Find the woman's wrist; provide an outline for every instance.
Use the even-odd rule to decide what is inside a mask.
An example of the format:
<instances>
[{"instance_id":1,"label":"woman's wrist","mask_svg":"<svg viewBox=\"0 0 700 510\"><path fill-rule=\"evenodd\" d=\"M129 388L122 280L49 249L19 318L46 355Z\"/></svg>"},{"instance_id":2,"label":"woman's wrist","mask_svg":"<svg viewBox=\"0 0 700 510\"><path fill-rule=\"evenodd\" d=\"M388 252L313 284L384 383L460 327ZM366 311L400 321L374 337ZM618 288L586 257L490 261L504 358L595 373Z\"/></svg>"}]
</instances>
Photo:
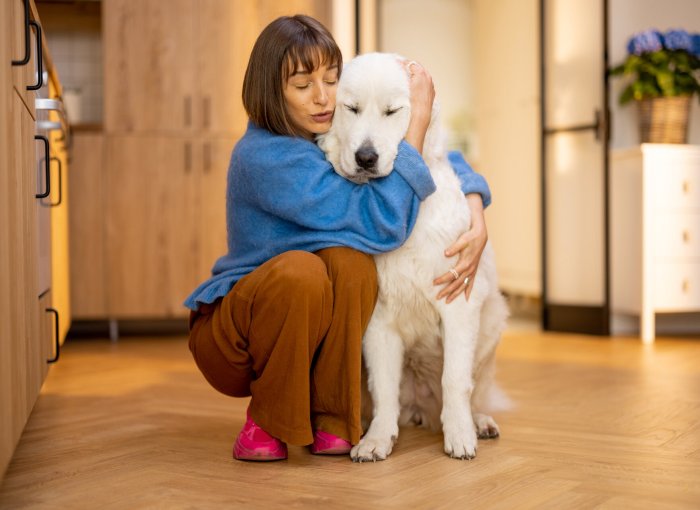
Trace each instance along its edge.
<instances>
[{"instance_id":1,"label":"woman's wrist","mask_svg":"<svg viewBox=\"0 0 700 510\"><path fill-rule=\"evenodd\" d=\"M425 138L429 122L427 123L418 116L412 116L404 139L420 153L422 154Z\"/></svg>"},{"instance_id":2,"label":"woman's wrist","mask_svg":"<svg viewBox=\"0 0 700 510\"><path fill-rule=\"evenodd\" d=\"M477 232L485 231L486 226L484 216L483 202L480 194L476 193L469 193L465 195L467 200L471 215L471 229Z\"/></svg>"}]
</instances>

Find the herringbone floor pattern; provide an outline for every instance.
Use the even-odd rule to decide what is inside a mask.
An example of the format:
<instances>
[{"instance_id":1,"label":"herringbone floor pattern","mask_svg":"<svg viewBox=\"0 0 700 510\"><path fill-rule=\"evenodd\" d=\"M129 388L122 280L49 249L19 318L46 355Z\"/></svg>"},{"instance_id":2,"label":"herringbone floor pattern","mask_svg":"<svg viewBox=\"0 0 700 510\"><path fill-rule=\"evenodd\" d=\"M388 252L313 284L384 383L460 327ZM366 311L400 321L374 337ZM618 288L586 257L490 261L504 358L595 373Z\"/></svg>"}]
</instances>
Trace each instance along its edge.
<instances>
[{"instance_id":1,"label":"herringbone floor pattern","mask_svg":"<svg viewBox=\"0 0 700 510\"><path fill-rule=\"evenodd\" d=\"M0 489L0 508L65 509L311 508L442 508L446 509L583 508L700 508L700 339L659 339L654 346L644 347L635 339L601 339L563 335L509 331L505 336L498 355L498 379L516 406L496 416L502 431L501 439L480 442L477 458L471 461L451 460L442 453L440 436L412 428L403 429L393 455L383 463L354 465L347 457L313 457L304 448L290 447L289 461L267 464L236 462L230 456L232 441L243 423L246 400L229 399L210 388L195 368L183 338L125 338L115 345L104 340L68 342L58 363L51 371Z\"/></svg>"}]
</instances>

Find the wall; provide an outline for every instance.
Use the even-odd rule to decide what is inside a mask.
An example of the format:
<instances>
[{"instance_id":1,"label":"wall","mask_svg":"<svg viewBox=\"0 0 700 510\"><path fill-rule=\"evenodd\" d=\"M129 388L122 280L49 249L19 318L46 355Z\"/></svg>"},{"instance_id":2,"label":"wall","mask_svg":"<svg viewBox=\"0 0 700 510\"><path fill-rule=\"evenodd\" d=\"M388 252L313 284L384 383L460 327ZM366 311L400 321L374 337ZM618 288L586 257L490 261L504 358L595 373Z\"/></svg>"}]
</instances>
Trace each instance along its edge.
<instances>
[{"instance_id":1,"label":"wall","mask_svg":"<svg viewBox=\"0 0 700 510\"><path fill-rule=\"evenodd\" d=\"M479 170L488 180L494 196L494 203L487 211L487 221L490 239L494 245L502 288L510 293L529 296L541 296L541 234L540 151L539 0L472 0L473 21L470 39L474 55L473 70L476 131L478 135L476 157Z\"/></svg>"},{"instance_id":2,"label":"wall","mask_svg":"<svg viewBox=\"0 0 700 510\"><path fill-rule=\"evenodd\" d=\"M512 294L537 296L541 293L540 246L539 139L539 80L537 0L436 0L430 3L419 0L380 0L379 5L379 38L381 51L398 52L425 65L433 77L443 113L443 122L449 130L449 147L462 150L476 170L488 179L494 199L486 214L489 237L495 248L501 287Z\"/></svg>"},{"instance_id":3,"label":"wall","mask_svg":"<svg viewBox=\"0 0 700 510\"><path fill-rule=\"evenodd\" d=\"M627 54L626 47L630 36L637 32L652 28L658 29L662 32L672 28L681 28L691 32L700 32L700 0L666 0L661 4L655 0L609 0L609 48L611 65L615 65L623 61ZM624 79L612 78L611 83L611 98L610 102L612 122L611 148L620 148L633 146L639 143L636 108L634 104L619 106L618 99L624 83ZM700 144L700 107L696 96L692 103L689 136L689 143Z\"/></svg>"},{"instance_id":4,"label":"wall","mask_svg":"<svg viewBox=\"0 0 700 510\"><path fill-rule=\"evenodd\" d=\"M450 147L463 150L470 159L474 160L474 114L475 110L473 68L470 35L472 25L471 0L436 0L429 2L422 0L380 0L378 4L379 42L380 51L398 53L425 66L433 78L441 107L443 124L449 131Z\"/></svg>"}]
</instances>

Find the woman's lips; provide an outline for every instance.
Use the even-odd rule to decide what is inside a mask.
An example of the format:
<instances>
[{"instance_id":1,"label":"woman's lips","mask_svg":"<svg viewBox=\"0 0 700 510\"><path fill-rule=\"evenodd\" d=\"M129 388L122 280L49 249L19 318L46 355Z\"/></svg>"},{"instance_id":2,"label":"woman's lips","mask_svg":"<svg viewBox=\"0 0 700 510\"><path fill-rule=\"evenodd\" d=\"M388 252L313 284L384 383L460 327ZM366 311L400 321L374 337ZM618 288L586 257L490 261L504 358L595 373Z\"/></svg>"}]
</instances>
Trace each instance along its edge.
<instances>
[{"instance_id":1,"label":"woman's lips","mask_svg":"<svg viewBox=\"0 0 700 510\"><path fill-rule=\"evenodd\" d=\"M332 111L329 111L314 115L311 116L314 121L318 123L325 123L331 121L333 116L333 112Z\"/></svg>"}]
</instances>

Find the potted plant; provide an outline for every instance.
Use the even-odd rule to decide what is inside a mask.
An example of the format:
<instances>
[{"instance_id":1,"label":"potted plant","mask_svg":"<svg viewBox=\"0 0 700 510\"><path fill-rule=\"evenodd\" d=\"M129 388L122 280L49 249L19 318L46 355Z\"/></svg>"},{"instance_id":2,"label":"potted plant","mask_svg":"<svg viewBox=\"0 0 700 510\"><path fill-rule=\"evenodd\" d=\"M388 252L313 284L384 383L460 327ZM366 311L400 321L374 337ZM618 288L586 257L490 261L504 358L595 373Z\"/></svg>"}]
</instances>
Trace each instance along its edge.
<instances>
[{"instance_id":1,"label":"potted plant","mask_svg":"<svg viewBox=\"0 0 700 510\"><path fill-rule=\"evenodd\" d=\"M619 99L621 105L635 100L639 106L641 142L657 143L686 143L690 101L694 93L700 95L700 34L690 34L683 30L670 30L664 33L654 30L648 30L632 36L627 45L628 56L625 61L610 70L611 75L632 75L632 80L623 90Z\"/></svg>"}]
</instances>

